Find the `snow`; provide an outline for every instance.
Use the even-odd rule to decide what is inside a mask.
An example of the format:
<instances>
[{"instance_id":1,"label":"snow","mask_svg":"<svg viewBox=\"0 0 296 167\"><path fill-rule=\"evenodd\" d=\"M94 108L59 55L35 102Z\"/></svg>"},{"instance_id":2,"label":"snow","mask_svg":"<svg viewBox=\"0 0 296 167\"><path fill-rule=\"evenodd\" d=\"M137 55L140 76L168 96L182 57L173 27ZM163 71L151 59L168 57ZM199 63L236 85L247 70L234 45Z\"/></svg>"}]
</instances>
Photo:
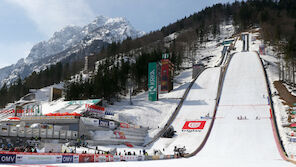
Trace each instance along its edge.
<instances>
[{"instance_id":1,"label":"snow","mask_svg":"<svg viewBox=\"0 0 296 167\"><path fill-rule=\"evenodd\" d=\"M94 139L104 140L106 139L107 140L111 138L111 137L115 137L115 134L114 136L113 131L94 131L96 132L91 132L92 136L92 139L96 140Z\"/></svg>"},{"instance_id":2,"label":"snow","mask_svg":"<svg viewBox=\"0 0 296 167\"><path fill-rule=\"evenodd\" d=\"M272 97L274 104L274 108L276 116L276 120L278 125L280 137L283 142L284 147L290 159L291 159L295 160L296 150L296 144L289 141L289 135L293 132L290 128L286 128L282 126L285 125L289 124L287 120L288 119L288 115L286 111L289 107L289 106L283 104L284 101L277 95ZM264 62L268 76L268 77L270 84L271 92L277 92L276 88L274 87L273 82L279 80L279 72L278 70L279 60L276 55L277 53L273 51L273 47L271 46L266 46L265 49L266 55L260 55ZM257 40L253 42L251 46L252 50L259 50L259 45L263 43L263 41ZM258 36L258 32L251 35Z\"/></svg>"},{"instance_id":3,"label":"snow","mask_svg":"<svg viewBox=\"0 0 296 167\"><path fill-rule=\"evenodd\" d=\"M214 153L215 156L230 162L234 159L237 161L233 164L249 164L253 162L270 162L267 164L274 164L275 161L282 161L281 166L289 164L282 160L280 155L277 149L272 129L271 122L269 118L269 108L267 100L263 95L266 97L267 91L263 73L260 62L255 53L251 52L243 52L235 55L232 59L226 75L221 98L217 114L218 119L215 120L214 126L209 139L204 148L198 155L198 157L205 158ZM237 120L238 116L246 116L248 120ZM258 115L261 120L255 120ZM249 64L252 64L252 68L250 68Z\"/></svg>"},{"instance_id":4,"label":"snow","mask_svg":"<svg viewBox=\"0 0 296 167\"><path fill-rule=\"evenodd\" d=\"M216 99L216 95L218 86L220 71L220 67L206 69L198 78L192 87L179 113L176 118L172 124L176 132L176 136L170 139L168 138L161 138L153 144L151 150L162 148L166 150L161 152L165 154L174 154L173 150L176 145L179 148L185 146L186 152L190 153L194 151L201 143L208 129L211 122L211 120L200 119L208 114L211 117L213 116ZM199 132L183 132L182 129L186 121L207 121L205 125L204 129Z\"/></svg>"},{"instance_id":5,"label":"snow","mask_svg":"<svg viewBox=\"0 0 296 167\"><path fill-rule=\"evenodd\" d=\"M149 133L149 137L153 137L167 122L169 118L174 111L187 88L191 80L191 69L187 70L184 70L180 75L175 78L176 83L174 85L174 90L168 93L159 95L159 101L148 101L148 92L143 92L137 95L132 97L132 101L133 105L129 105L129 97L125 97L121 101L107 107L108 110L118 114L118 120L122 122L128 122L133 124L140 125L150 128Z\"/></svg>"},{"instance_id":6,"label":"snow","mask_svg":"<svg viewBox=\"0 0 296 167\"><path fill-rule=\"evenodd\" d=\"M239 166L246 167L253 166L262 166L287 167L293 165L283 160L280 154L275 140L271 122L267 97L267 90L263 71L259 60L255 52L240 52L242 47L242 41L238 40L235 46L238 53L234 54L226 74L219 105L213 128L209 137L204 147L197 155L190 158L157 161L100 163L101 166L186 166L198 165L206 167L215 166ZM174 146L181 147L185 146L187 154L193 152L201 143L204 138L212 119L203 119L200 117L206 115L213 116L215 107L218 84L220 73L220 67L215 67L221 60L221 52L224 46L217 46L217 41L211 41L204 44L205 48L199 48L194 58L204 62L209 68L204 71L195 82L183 104L183 105L172 125L176 131L176 135L172 138L160 138L145 150L151 155L154 150L160 150L165 154L173 154ZM149 127L148 140L158 133L165 124L175 109L184 93L191 81L191 69L182 71L175 79L174 90L169 93L161 94L159 101L153 102L147 100L148 94L144 92L132 97L133 105L129 105L129 97L124 97L121 101L106 107L108 110L116 113L115 119L119 121ZM85 109L84 105L70 105L63 99L51 102L46 101L46 93L49 88L45 88L38 91L38 97L44 101L42 102L43 114L54 112L80 112ZM205 128L197 132L192 132L182 131L185 121L206 121ZM278 79L276 74L277 60L275 57L265 55L261 57L269 64L268 69L269 79L274 80ZM275 100L275 108L279 125L282 123L280 119L285 116L285 108L277 97L273 97ZM289 153L296 155L296 147L292 147L293 144L289 143L285 137L287 130L280 126L280 132ZM97 138L113 136L112 131L97 131L92 133L93 138ZM116 148L118 152L122 152L127 149L126 146L119 145L115 146L98 146L99 149L106 150L110 150ZM96 166L99 164L93 163L85 164L58 164L58 166ZM261 41L257 40L250 43L250 50L258 50ZM135 151L138 153L143 147L128 148L128 152L129 151ZM224 29L231 32L234 30L232 26L224 26ZM221 36L224 38L229 38L229 34L222 32ZM250 37L255 36L260 35L257 33L252 33ZM242 116L247 118L243 120L237 120ZM77 152L82 152L85 148L80 148ZM88 150L90 154L94 150ZM203 59L209 57L211 59Z\"/></svg>"},{"instance_id":7,"label":"snow","mask_svg":"<svg viewBox=\"0 0 296 167\"><path fill-rule=\"evenodd\" d=\"M252 52L244 52L235 54L230 63L225 79L216 119L210 136L205 146L196 156L186 159L181 159L141 162L127 162L103 163L99 166L154 166L189 166L196 165L208 167L213 166L240 166L244 167L255 166L271 166L278 167L282 166L286 167L294 165L282 159L277 148L273 133L269 112L269 108L266 97L267 91L264 75L261 65L256 53ZM71 166L95 166L98 164L71 164ZM198 97L198 94L192 93L187 100ZM198 107L200 103L196 102L187 109ZM246 116L247 120L237 120L239 116ZM189 139L182 141L186 145ZM179 123L185 119L176 120ZM259 121L255 118L259 116Z\"/></svg>"}]
</instances>

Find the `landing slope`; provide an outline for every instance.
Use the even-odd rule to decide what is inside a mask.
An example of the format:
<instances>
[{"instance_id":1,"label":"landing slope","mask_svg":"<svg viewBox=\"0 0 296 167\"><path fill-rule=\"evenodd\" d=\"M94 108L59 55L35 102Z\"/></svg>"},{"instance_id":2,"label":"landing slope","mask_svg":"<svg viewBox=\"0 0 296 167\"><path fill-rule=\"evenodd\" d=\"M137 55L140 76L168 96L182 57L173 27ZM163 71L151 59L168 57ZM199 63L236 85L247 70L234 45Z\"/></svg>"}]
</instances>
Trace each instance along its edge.
<instances>
[{"instance_id":1,"label":"landing slope","mask_svg":"<svg viewBox=\"0 0 296 167\"><path fill-rule=\"evenodd\" d=\"M202 151L197 156L202 159L212 156L214 161L219 161L223 164L231 164L231 162L240 166L252 166L260 164L264 166L276 165L277 166L287 166L292 165L282 159L277 148L274 137L270 119L269 108L267 97L267 90L263 71L259 60L256 54L252 52L244 52L235 54L230 63L225 79L221 97L217 113L217 118L215 121L213 129L208 141ZM242 117L243 119L238 119L238 117Z\"/></svg>"},{"instance_id":2,"label":"landing slope","mask_svg":"<svg viewBox=\"0 0 296 167\"><path fill-rule=\"evenodd\" d=\"M213 116L216 100L216 96L218 87L220 71L220 67L216 67L207 69L201 74L193 85L178 114L172 124L176 133L175 137L171 138L160 138L153 144L152 150L161 148L165 148L164 154L174 154L174 146L181 147L185 146L186 152L191 153L201 144L209 128L211 123L211 119L201 119L201 117L205 117L207 114L211 117ZM204 121L205 125L203 129L198 132L182 131L182 129L186 121Z\"/></svg>"}]
</instances>

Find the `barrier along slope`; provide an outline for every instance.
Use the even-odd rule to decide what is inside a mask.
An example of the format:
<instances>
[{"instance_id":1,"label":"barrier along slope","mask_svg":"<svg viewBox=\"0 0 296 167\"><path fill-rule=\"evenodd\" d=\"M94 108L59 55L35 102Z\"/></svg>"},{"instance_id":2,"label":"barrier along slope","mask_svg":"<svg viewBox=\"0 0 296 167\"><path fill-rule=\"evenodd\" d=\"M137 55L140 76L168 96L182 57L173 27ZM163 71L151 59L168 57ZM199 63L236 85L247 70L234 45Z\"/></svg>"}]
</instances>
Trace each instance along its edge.
<instances>
[{"instance_id":1,"label":"barrier along slope","mask_svg":"<svg viewBox=\"0 0 296 167\"><path fill-rule=\"evenodd\" d=\"M174 120L178 114L178 113L180 110L183 104L183 103L187 96L192 86L195 82L199 76L206 68L204 68L200 70L197 75L191 82L189 86L187 88L184 94L175 110L163 128L152 138L149 142L144 145L144 147L146 147L153 143L162 136L171 125Z\"/></svg>"},{"instance_id":2,"label":"barrier along slope","mask_svg":"<svg viewBox=\"0 0 296 167\"><path fill-rule=\"evenodd\" d=\"M214 112L210 126L202 142L196 150L191 153L185 155L184 157L188 158L194 156L199 152L200 152L205 145L209 137L213 127L215 119L216 119L216 114L219 103L219 102L221 95L222 90L224 81L228 66L229 66L229 62L230 62L233 56L233 54L230 54L225 65L221 67L221 72L220 72L218 88L216 99L216 102Z\"/></svg>"},{"instance_id":3,"label":"barrier along slope","mask_svg":"<svg viewBox=\"0 0 296 167\"><path fill-rule=\"evenodd\" d=\"M264 75L266 83L266 85L268 93L268 98L270 105L271 116L270 117L271 121L274 131L274 136L277 143L280 154L281 155L283 159L290 161L296 164L296 161L295 161L288 159L288 156L282 142L279 131L278 126L276 119L277 119L276 116L273 104L272 95L270 88L270 85L266 70L264 67L264 65L263 61L260 56L258 52L256 51L257 56L260 61L262 68L263 72L264 70Z\"/></svg>"},{"instance_id":4,"label":"barrier along slope","mask_svg":"<svg viewBox=\"0 0 296 167\"><path fill-rule=\"evenodd\" d=\"M165 132L171 125L173 121L174 121L182 106L184 101L193 85L202 72L203 72L208 68L204 68L198 73L196 78L192 81L187 89L184 94L180 102L176 108L174 112L162 130L156 135L155 135L153 139L143 146L146 147L158 140ZM224 73L225 73L230 60L234 53L230 54L230 48L228 48L227 52L223 55L220 61L216 67L221 67L219 86L216 99L220 99L217 97L221 97L218 95L219 89L221 92L221 79L224 78ZM238 38L236 38L234 44L233 42L234 47L236 43ZM226 64L224 65L223 66L223 61ZM210 128L209 130L211 130L212 122ZM194 156L196 154L195 152ZM216 111L216 106L215 109ZM209 135L208 133L207 136ZM192 156L191 153L190 155ZM216 105L217 107L217 104ZM205 140L206 142L206 139Z\"/></svg>"}]
</instances>

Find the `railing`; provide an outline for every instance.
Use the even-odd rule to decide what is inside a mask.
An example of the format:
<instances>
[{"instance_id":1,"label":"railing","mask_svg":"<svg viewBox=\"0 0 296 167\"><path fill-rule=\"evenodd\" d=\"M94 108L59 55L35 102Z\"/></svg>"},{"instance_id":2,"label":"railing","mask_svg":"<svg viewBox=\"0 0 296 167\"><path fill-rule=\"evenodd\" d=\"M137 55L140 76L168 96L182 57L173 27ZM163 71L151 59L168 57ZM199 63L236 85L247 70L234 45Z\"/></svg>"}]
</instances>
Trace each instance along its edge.
<instances>
[{"instance_id":1,"label":"railing","mask_svg":"<svg viewBox=\"0 0 296 167\"><path fill-rule=\"evenodd\" d=\"M186 90L178 105L173 113L165 125L159 133L154 136L153 139L143 146L145 147L153 143L163 135L170 126L178 114L183 104L183 103L187 96L191 88L200 74L205 70L205 68L203 69L199 72L194 80L192 80L190 84Z\"/></svg>"},{"instance_id":2,"label":"railing","mask_svg":"<svg viewBox=\"0 0 296 167\"><path fill-rule=\"evenodd\" d=\"M258 52L256 50L255 52L257 55L263 70L266 83L266 85L268 93L268 97L270 104L272 116L271 119L272 119L272 123L275 129L276 133L276 142L281 145L280 149L282 150L279 150L283 159L288 160L288 156L282 142L279 131L278 126L276 119L277 119L276 116L274 109L273 103L271 90L270 89L270 85L266 70L264 67L264 65L262 59L260 57ZM283 156L282 154L283 152L284 154Z\"/></svg>"},{"instance_id":3,"label":"railing","mask_svg":"<svg viewBox=\"0 0 296 167\"><path fill-rule=\"evenodd\" d=\"M200 145L196 150L189 154L186 154L184 157L188 158L194 156L199 152L200 152L205 145L209 137L213 127L215 119L216 119L216 114L218 107L222 91L223 87L224 81L228 67L233 56L233 54L232 53L227 61L227 62L226 66L222 67L221 66L221 71L219 79L219 84L217 93L216 102L214 110L214 115L213 113L212 121L208 130L205 137Z\"/></svg>"}]
</instances>

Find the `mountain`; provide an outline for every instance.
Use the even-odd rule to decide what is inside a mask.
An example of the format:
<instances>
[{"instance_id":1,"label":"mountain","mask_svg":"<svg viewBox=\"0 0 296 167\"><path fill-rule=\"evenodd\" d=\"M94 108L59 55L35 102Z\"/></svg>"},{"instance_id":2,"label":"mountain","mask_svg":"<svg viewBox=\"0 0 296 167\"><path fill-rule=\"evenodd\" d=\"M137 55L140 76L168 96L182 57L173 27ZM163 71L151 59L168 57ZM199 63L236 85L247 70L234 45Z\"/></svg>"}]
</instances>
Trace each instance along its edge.
<instances>
[{"instance_id":1,"label":"mountain","mask_svg":"<svg viewBox=\"0 0 296 167\"><path fill-rule=\"evenodd\" d=\"M0 86L4 84L4 83L9 84L16 80L19 76L23 78L29 75L34 71L39 71L45 69L48 65L54 64L63 60L70 62L78 58L82 58L92 53L96 53L100 51L102 47L113 42L120 42L127 38L127 37L136 38L144 35L144 32L139 31L135 30L131 24L125 19L120 17L116 18L110 18L103 16L98 16L95 20L83 27L75 26L71 25L65 27L59 31L54 33L52 37L49 40L40 42L33 46L28 56L24 59L20 59L17 63L0 69Z\"/></svg>"}]
</instances>

